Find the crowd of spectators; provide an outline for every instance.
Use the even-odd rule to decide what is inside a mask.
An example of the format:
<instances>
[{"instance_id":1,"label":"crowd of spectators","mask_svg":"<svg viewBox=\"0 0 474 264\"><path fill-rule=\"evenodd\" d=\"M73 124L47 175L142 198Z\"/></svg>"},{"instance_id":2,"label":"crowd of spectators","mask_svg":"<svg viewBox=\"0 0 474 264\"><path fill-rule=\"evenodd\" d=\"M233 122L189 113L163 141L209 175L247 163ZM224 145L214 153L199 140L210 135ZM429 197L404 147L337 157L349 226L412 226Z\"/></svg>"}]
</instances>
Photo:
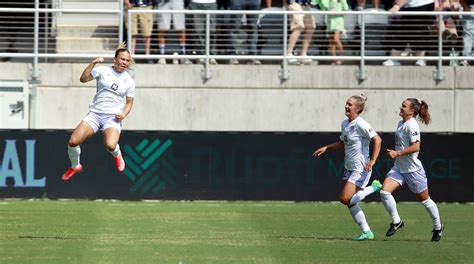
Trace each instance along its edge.
<instances>
[{"instance_id":1,"label":"crowd of spectators","mask_svg":"<svg viewBox=\"0 0 474 264\"><path fill-rule=\"evenodd\" d=\"M462 50L462 56L472 56L472 39L474 28L474 19L470 16L443 16L442 28L438 29L437 16L406 15L398 16L397 11L470 11L474 9L473 0L373 0L368 2L362 0L264 0L123 0L127 8L137 8L170 10L256 10L276 8L293 11L325 10L332 11L363 10L380 11L387 10L391 12L390 22L384 30L384 39L377 48L384 51L388 55L398 56L413 55L422 57L429 52L437 52L437 38L438 30L442 31L443 43L447 52L455 49ZM134 22L141 26L132 26L132 46L136 47L136 36L143 36L143 54L150 54L150 35L154 27L157 32L158 48L159 54L206 54L206 14L159 14L155 18L156 23L150 23L148 18L132 18ZM286 53L289 64L315 65L319 62L306 57L309 55L327 55L333 57L339 55L345 55L343 35L347 34L343 15L327 15L322 23L315 23L314 15L292 14L289 18L288 40ZM210 35L208 55L259 55L262 41L259 31L259 20L265 15L232 15L210 15L209 22ZM165 33L171 29L171 23L174 27L173 49L165 50ZM383 61L384 66L396 66L402 63L396 60ZM218 63L238 64L243 63L235 58ZM193 64L189 59L180 59L173 62L184 64ZM246 62L257 65L263 63L256 58ZM416 60L415 65L426 66L426 60ZM342 60L332 59L329 64L344 64ZM360 44L356 40L347 44L355 46L356 52ZM166 64L166 60L162 58L156 62L162 64ZM217 64L216 59L210 58L210 64ZM205 59L199 59L194 63L205 63ZM463 60L459 64L468 65L468 60ZM370 39L370 31L366 29L366 37ZM147 63L156 63L152 60L146 60ZM294 55L304 57L298 60ZM314 34L318 29L321 34ZM187 33L190 37L186 38Z\"/></svg>"},{"instance_id":2,"label":"crowd of spectators","mask_svg":"<svg viewBox=\"0 0 474 264\"><path fill-rule=\"evenodd\" d=\"M288 29L287 50L283 51L283 15L272 15L268 13L259 15L251 14L213 14L209 16L209 41L206 35L206 14L162 13L133 13L129 19L125 14L124 21L126 26L131 22L131 38L130 49L132 54L175 55L210 55L209 63L241 64L246 63L257 65L267 61L258 59L258 55L287 55L288 64L301 65L315 65L319 63L336 64L350 63L334 58L341 55L358 55L360 48L360 30L358 26L348 27L349 15L327 15L289 14L288 19ZM438 20L439 16L399 15L398 11L474 11L474 0L367 0L316 0L123 0L125 11L129 9L142 10L225 10L233 11L248 10L278 10L301 11L322 10L326 11L369 10L374 12L387 10L391 13L383 27L365 27L366 51L375 50L382 56L415 56L422 57L428 54L436 57L438 51L438 34L442 35L444 55L457 54L467 57L472 57L472 47L474 32L474 15L443 15L441 24ZM162 64L170 63L181 64L206 63L206 59L190 60L184 56L180 59L166 60L166 58L141 60L137 63ZM20 26L26 23L17 23L7 14L0 24L6 34L17 34L10 25ZM257 55L252 60L216 60L212 55ZM393 59L382 62L384 66L394 66L401 65L400 61ZM316 61L307 56L328 56L328 60ZM269 34L263 26L263 22L271 24L273 33ZM12 49L12 42L5 42L3 50L8 51ZM414 65L425 66L428 62L419 58ZM469 65L469 60L463 60L458 63L465 66ZM270 17L276 19L271 21L263 19ZM375 38L379 42L370 42ZM370 52L365 53L370 56Z\"/></svg>"}]
</instances>

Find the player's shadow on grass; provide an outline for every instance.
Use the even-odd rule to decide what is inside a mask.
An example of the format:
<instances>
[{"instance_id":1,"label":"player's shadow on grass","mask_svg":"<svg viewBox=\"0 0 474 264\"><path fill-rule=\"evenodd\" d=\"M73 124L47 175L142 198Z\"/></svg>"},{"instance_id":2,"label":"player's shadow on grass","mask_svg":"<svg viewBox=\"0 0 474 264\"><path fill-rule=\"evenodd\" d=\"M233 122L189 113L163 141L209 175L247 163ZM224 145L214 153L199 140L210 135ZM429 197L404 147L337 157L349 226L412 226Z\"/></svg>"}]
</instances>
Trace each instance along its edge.
<instances>
[{"instance_id":1,"label":"player's shadow on grass","mask_svg":"<svg viewBox=\"0 0 474 264\"><path fill-rule=\"evenodd\" d=\"M376 238L373 240L369 240L367 241L384 242L420 242L424 243L424 242L428 243L432 243L430 240L426 239L407 238L401 239L394 239L380 238ZM350 241L361 242L351 238L346 238L348 237L343 238L337 237L315 237L315 239L320 240L324 240L333 241L337 240L342 241Z\"/></svg>"},{"instance_id":2,"label":"player's shadow on grass","mask_svg":"<svg viewBox=\"0 0 474 264\"><path fill-rule=\"evenodd\" d=\"M279 236L280 239L286 239L293 240L297 239L306 240L311 240L330 241L354 241L359 242L361 241L357 241L352 238L348 237L328 237L308 236L293 236L289 235L291 236ZM404 239L388 239L384 238L382 239L378 238L380 239L375 238L377 239L371 241L382 242L393 242L397 241L404 242L420 242L425 243L423 242L431 243L431 241L427 239L406 238Z\"/></svg>"},{"instance_id":3,"label":"player's shadow on grass","mask_svg":"<svg viewBox=\"0 0 474 264\"><path fill-rule=\"evenodd\" d=\"M326 240L330 241L339 240L347 240L351 241L353 239L348 238L336 237L327 237L309 236L296 236L289 235L285 236L278 236L278 238L283 239L294 240L298 239L305 240Z\"/></svg>"}]
</instances>

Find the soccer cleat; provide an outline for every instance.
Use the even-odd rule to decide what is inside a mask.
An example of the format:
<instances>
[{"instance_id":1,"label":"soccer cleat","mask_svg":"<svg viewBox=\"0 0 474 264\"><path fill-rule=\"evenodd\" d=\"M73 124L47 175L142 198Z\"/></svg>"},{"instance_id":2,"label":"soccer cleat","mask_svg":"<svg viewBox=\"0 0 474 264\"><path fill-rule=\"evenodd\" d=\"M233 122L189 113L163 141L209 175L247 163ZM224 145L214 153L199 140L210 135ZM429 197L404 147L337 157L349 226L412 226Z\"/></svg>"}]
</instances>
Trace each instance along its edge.
<instances>
[{"instance_id":1,"label":"soccer cleat","mask_svg":"<svg viewBox=\"0 0 474 264\"><path fill-rule=\"evenodd\" d=\"M123 172L125 168L125 162L121 154L120 154L114 157L114 159L117 169L119 172Z\"/></svg>"},{"instance_id":2,"label":"soccer cleat","mask_svg":"<svg viewBox=\"0 0 474 264\"><path fill-rule=\"evenodd\" d=\"M386 234L387 237L394 235L397 231L397 230L402 228L404 225L404 223L401 219L400 222L395 224L393 223L391 223L389 228Z\"/></svg>"},{"instance_id":3,"label":"soccer cleat","mask_svg":"<svg viewBox=\"0 0 474 264\"><path fill-rule=\"evenodd\" d=\"M374 239L374 235L372 231L363 231L361 235L355 238L356 241L373 240Z\"/></svg>"},{"instance_id":4,"label":"soccer cleat","mask_svg":"<svg viewBox=\"0 0 474 264\"><path fill-rule=\"evenodd\" d=\"M442 233L444 229L444 225L441 225L441 229L439 230L435 230L435 229L431 232L433 233L431 241L436 242L440 241L442 236Z\"/></svg>"},{"instance_id":5,"label":"soccer cleat","mask_svg":"<svg viewBox=\"0 0 474 264\"><path fill-rule=\"evenodd\" d=\"M64 181L66 181L73 177L75 174L83 171L83 167L80 163L79 166L77 168L73 168L71 167L62 175L61 179Z\"/></svg>"},{"instance_id":6,"label":"soccer cleat","mask_svg":"<svg viewBox=\"0 0 474 264\"><path fill-rule=\"evenodd\" d=\"M380 181L376 180L374 180L371 185L373 188L375 193L376 192L380 192L380 191L382 187L382 183L381 185Z\"/></svg>"}]
</instances>

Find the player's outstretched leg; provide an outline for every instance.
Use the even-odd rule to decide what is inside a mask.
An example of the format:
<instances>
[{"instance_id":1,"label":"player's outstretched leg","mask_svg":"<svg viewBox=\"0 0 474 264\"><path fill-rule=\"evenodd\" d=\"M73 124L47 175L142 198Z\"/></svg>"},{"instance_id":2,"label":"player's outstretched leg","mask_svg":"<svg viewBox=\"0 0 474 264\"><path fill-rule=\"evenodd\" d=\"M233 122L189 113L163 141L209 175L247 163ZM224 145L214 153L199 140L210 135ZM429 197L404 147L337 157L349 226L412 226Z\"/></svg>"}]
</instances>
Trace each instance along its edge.
<instances>
[{"instance_id":1,"label":"player's outstretched leg","mask_svg":"<svg viewBox=\"0 0 474 264\"><path fill-rule=\"evenodd\" d=\"M73 177L75 174L83 171L83 167L80 163L80 157L81 149L79 145L77 146L72 146L68 145L68 149L67 149L69 160L70 158L71 163L71 167L62 175L61 179L65 181L66 181Z\"/></svg>"},{"instance_id":2,"label":"player's outstretched leg","mask_svg":"<svg viewBox=\"0 0 474 264\"><path fill-rule=\"evenodd\" d=\"M430 198L427 199L421 202L431 217L433 222L434 227L432 233L433 231L432 241L438 242L441 238L442 234L444 228L441 222L441 221L438 208L435 202Z\"/></svg>"},{"instance_id":3,"label":"player's outstretched leg","mask_svg":"<svg viewBox=\"0 0 474 264\"><path fill-rule=\"evenodd\" d=\"M374 235L369 226L366 220L365 215L361 208L360 208L359 204L356 204L348 207L351 215L356 223L358 224L362 231L362 234L355 238L355 240L359 241L368 240L372 240L374 239Z\"/></svg>"},{"instance_id":4,"label":"player's outstretched leg","mask_svg":"<svg viewBox=\"0 0 474 264\"><path fill-rule=\"evenodd\" d=\"M400 217L398 213L396 202L393 196L390 192L385 191L381 190L383 191L380 191L381 200L385 208L391 217L392 219L392 223L391 223L389 228L387 231L386 236L391 236L393 235L400 229L404 226L404 223Z\"/></svg>"}]
</instances>

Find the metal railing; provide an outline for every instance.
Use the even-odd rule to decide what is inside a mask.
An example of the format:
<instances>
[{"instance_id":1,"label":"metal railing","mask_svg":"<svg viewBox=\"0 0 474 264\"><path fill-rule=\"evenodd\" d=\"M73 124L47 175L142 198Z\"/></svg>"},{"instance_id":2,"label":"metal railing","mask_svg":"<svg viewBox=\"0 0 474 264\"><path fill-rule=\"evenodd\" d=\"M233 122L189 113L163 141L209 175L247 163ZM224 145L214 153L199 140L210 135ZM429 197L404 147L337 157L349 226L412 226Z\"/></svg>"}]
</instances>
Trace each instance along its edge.
<instances>
[{"instance_id":1,"label":"metal railing","mask_svg":"<svg viewBox=\"0 0 474 264\"><path fill-rule=\"evenodd\" d=\"M393 16L387 11L348 11L342 12L313 10L300 12L281 10L238 11L222 10L138 10L132 9L125 13L122 5L117 9L104 10L40 8L37 0L35 8L0 8L0 22L3 14L12 13L28 13L33 15L34 23L21 29L29 37L23 38L4 22L0 29L0 36L4 33L27 45L16 50L0 49L0 60L21 59L33 62L32 80L40 77L37 66L39 60L48 61L60 60L65 61L76 61L80 59L90 59L98 55L112 59L114 48L124 40L124 33L128 36L127 42L131 43L131 20L125 33L124 28L124 15L135 13L171 14L180 13L187 15L202 14L206 16L205 35L206 44L204 48L195 44L197 37L191 28L186 28L186 42L188 53L179 55L172 54L177 50L179 35L173 30L167 33L167 41L171 47L165 54L160 54L157 50L156 36L157 28L153 30L153 46L151 54L144 54L139 40L134 59L140 63L141 60L157 60L161 58L170 60L186 58L195 61L203 61L202 79L208 79L212 77L210 60L214 59L222 63L232 59L243 60L252 60L256 59L269 64L281 64L280 78L284 80L290 77L289 53L287 55L287 40L290 33L288 20L291 14L308 14L314 17L317 25L308 54L304 57L296 51L296 55L292 59L310 59L323 64L333 60L342 60L347 64L358 65L359 69L357 77L361 81L367 78L365 65L377 63L391 59L402 61L424 60L435 65L434 78L438 80L444 80L443 66L453 60L473 60L473 56L460 56L449 52L454 49L458 51L462 48L462 40L458 39L456 44L449 43L443 39L441 30L431 37L431 49L426 56L389 56L388 39L381 36L388 33ZM52 23L59 14L108 14L117 16L118 25L100 30L94 29L95 36L83 36L87 39L108 39L109 43L101 50L92 50L73 48L69 51L58 49L59 36L58 27ZM258 32L260 36L258 40L258 54L250 55L245 49L246 43L245 34L249 33L244 22L240 32L238 53L232 45L228 35L232 32L232 18L240 18L255 15L259 17ZM331 56L328 52L327 32L323 29L327 15L344 15L346 27L342 40L346 49L343 55ZM438 28L442 28L443 17L456 15L474 16L474 12L399 12L395 15L412 16L437 16ZM211 32L209 23L211 15L217 16L217 32ZM210 40L213 37L217 38L217 52L211 53ZM0 44L6 40L12 40L0 37ZM385 22L376 24L373 20ZM426 31L419 34L428 35Z\"/></svg>"}]
</instances>

